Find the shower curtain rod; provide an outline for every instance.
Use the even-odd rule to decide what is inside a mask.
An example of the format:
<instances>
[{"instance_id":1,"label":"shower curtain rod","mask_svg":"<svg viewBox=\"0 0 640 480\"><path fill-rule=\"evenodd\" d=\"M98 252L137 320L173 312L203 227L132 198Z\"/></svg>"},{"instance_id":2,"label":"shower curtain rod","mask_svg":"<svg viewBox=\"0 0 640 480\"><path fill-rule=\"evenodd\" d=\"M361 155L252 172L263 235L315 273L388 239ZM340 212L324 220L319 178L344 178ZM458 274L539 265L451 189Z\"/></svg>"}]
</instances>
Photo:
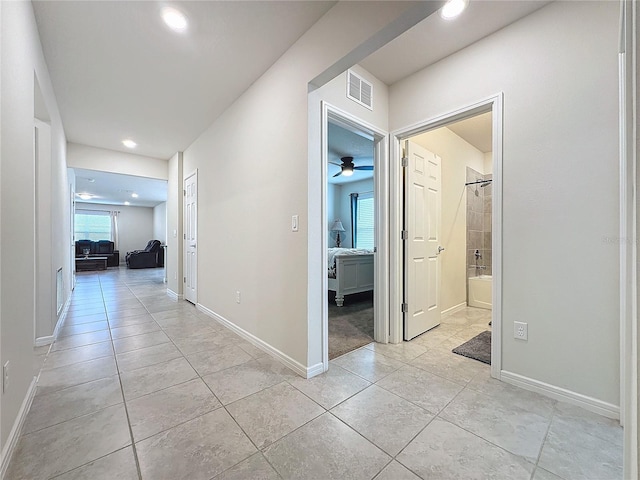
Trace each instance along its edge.
<instances>
[{"instance_id":1,"label":"shower curtain rod","mask_svg":"<svg viewBox=\"0 0 640 480\"><path fill-rule=\"evenodd\" d=\"M491 183L492 181L492 179L489 179L485 180L480 180L472 182L469 182L465 183L465 186L467 186L481 183L486 184Z\"/></svg>"}]
</instances>

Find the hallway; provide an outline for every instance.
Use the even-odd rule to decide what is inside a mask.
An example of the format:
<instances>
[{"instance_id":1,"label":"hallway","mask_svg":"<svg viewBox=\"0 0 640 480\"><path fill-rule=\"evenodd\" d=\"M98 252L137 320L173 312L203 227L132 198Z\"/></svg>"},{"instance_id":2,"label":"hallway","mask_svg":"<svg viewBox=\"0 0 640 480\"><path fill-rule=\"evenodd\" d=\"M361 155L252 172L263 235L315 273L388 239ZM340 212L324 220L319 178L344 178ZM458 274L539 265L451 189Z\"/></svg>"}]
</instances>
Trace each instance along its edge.
<instances>
[{"instance_id":1,"label":"hallway","mask_svg":"<svg viewBox=\"0 0 640 480\"><path fill-rule=\"evenodd\" d=\"M489 379L489 366L451 353L452 348L487 328L487 311L469 308L444 318L441 326L410 342L394 345L371 344L332 361L329 372L309 380L303 379L186 302L175 302L166 295L162 269L116 270L78 275L67 318L52 349L40 348L35 368L39 377L37 391L6 479L14 479L221 479L336 478L417 479L482 478L551 480L584 478L611 480L622 478L622 429L613 420Z\"/></svg>"}]
</instances>

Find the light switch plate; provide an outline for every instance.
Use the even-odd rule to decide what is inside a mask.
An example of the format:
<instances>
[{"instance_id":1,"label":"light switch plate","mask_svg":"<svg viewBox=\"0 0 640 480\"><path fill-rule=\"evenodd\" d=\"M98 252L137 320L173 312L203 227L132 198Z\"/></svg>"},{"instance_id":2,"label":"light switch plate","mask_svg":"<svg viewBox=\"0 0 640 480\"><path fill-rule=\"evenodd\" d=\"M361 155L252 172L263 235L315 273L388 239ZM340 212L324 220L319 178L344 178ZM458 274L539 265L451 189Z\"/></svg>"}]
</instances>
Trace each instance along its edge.
<instances>
[{"instance_id":1,"label":"light switch plate","mask_svg":"<svg viewBox=\"0 0 640 480\"><path fill-rule=\"evenodd\" d=\"M297 232L299 229L299 216L297 215L293 215L291 221L291 229L293 232Z\"/></svg>"}]
</instances>

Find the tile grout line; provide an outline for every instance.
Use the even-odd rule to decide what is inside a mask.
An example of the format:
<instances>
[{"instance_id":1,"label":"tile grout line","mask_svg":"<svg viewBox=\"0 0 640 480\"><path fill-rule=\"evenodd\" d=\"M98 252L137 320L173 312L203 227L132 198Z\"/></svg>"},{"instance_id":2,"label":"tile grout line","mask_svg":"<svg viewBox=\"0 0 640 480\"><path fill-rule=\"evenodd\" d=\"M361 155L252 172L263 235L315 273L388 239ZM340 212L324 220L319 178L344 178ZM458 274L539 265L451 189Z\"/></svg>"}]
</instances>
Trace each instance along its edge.
<instances>
[{"instance_id":1,"label":"tile grout line","mask_svg":"<svg viewBox=\"0 0 640 480\"><path fill-rule=\"evenodd\" d=\"M137 473L139 480L142 480L142 476L141 469L134 437L133 434L127 403L122 382L121 372L118 366L118 362L113 343L113 338L111 332L111 328L109 328L109 335L111 339L111 347L113 351L113 355L120 386L120 392L122 396L126 419L131 441L131 446L135 464ZM100 292L104 303L104 298L102 286L102 282L98 276L100 288ZM107 324L110 325L105 301L105 313L107 313Z\"/></svg>"}]
</instances>

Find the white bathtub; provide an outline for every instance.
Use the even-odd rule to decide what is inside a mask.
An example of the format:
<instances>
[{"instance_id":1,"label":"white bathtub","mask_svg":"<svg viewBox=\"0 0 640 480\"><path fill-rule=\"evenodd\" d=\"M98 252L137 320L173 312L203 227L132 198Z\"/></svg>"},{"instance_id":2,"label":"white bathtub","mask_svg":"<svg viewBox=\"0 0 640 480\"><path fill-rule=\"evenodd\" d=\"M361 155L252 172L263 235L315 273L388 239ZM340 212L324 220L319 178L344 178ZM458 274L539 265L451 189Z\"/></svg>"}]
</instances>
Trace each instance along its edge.
<instances>
[{"instance_id":1,"label":"white bathtub","mask_svg":"<svg viewBox=\"0 0 640 480\"><path fill-rule=\"evenodd\" d=\"M481 275L476 277L470 277L468 280L469 298L468 305L471 307L476 307L488 309L492 309L492 275Z\"/></svg>"}]
</instances>

